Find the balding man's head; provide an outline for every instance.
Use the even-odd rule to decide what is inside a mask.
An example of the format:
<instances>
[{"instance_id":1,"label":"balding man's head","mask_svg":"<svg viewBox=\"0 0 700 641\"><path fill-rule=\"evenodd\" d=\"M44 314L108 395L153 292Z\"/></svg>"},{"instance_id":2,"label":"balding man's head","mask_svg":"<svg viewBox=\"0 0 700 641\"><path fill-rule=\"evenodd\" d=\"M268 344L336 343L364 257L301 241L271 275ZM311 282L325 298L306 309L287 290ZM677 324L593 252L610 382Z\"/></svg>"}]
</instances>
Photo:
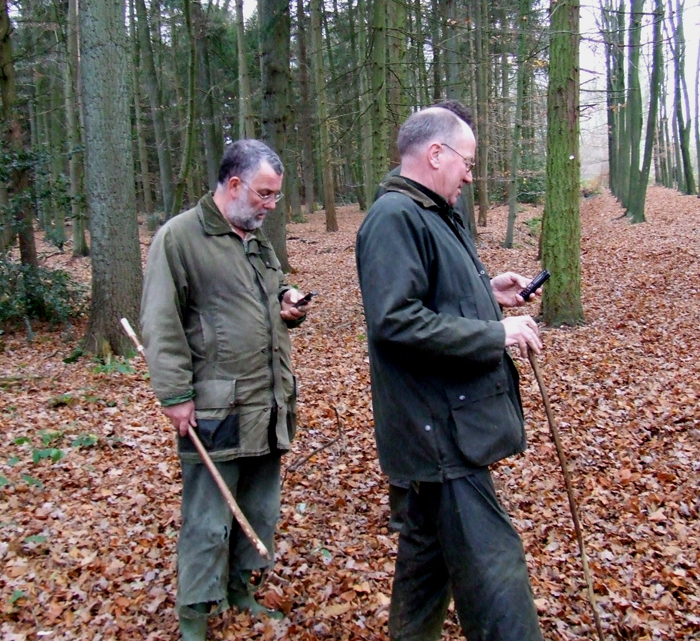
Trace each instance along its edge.
<instances>
[{"instance_id":1,"label":"balding man's head","mask_svg":"<svg viewBox=\"0 0 700 641\"><path fill-rule=\"evenodd\" d=\"M400 129L397 141L398 150L402 157L416 153L423 146L435 141L452 140L462 132L463 122L453 113L447 109L432 107L412 114L406 121Z\"/></svg>"}]
</instances>

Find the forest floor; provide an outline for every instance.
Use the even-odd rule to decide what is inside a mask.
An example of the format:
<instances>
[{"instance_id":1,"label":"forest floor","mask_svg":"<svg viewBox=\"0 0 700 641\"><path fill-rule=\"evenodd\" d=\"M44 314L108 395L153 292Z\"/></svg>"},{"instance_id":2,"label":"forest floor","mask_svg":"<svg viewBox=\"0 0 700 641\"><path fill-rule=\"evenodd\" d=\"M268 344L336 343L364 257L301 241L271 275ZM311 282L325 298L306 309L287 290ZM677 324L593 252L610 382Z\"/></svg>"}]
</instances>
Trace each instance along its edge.
<instances>
[{"instance_id":1,"label":"forest floor","mask_svg":"<svg viewBox=\"0 0 700 641\"><path fill-rule=\"evenodd\" d=\"M565 329L541 328L546 349L539 360L569 460L604 629L608 639L700 639L700 360L696 352L700 335L700 199L655 187L649 190L646 224L630 225L609 193L582 201L582 293L586 325ZM0 636L5 640L177 640L175 613L175 545L178 531L180 479L173 434L152 397L143 362L101 364L87 356L66 364L86 326L84 322L71 329L38 329L30 344L24 331L0 336ZM386 482L379 469L374 445L365 328L355 269L354 237L362 216L355 207L339 209L340 233L326 234L322 211L288 227L288 253L296 271L289 280L304 290L320 291L312 315L293 335L295 369L300 381L299 428L293 451L287 457L274 572L262 592L267 603L289 613L283 622L272 622L229 611L211 623L211 639L388 640L386 626L397 539L386 527L389 513ZM565 641L596 638L562 476L530 364L515 355L520 371L530 447L525 454L506 460L493 469L499 493L523 539L545 639ZM526 206L518 217L515 249L502 249L508 208L492 209L487 228L479 228L479 254L493 275L509 268L531 276L539 271L536 242L525 223L541 212ZM43 245L48 266L63 267L87 283L90 259L73 260ZM461 639L454 612L450 611L443 639ZM300 459L338 436L337 411L342 437L299 466ZM537 316L539 302L526 310ZM143 230L144 252L150 240Z\"/></svg>"}]
</instances>

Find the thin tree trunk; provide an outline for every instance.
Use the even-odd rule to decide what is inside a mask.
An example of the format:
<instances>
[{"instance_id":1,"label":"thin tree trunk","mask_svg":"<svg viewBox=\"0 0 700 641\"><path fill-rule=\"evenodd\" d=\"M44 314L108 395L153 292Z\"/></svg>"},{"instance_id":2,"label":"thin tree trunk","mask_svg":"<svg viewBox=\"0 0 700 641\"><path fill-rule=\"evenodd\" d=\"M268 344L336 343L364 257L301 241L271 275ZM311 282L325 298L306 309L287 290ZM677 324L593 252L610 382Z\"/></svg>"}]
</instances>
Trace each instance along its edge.
<instances>
[{"instance_id":1,"label":"thin tree trunk","mask_svg":"<svg viewBox=\"0 0 700 641\"><path fill-rule=\"evenodd\" d=\"M304 195L307 214L315 212L314 159L314 142L312 119L308 117L300 117L299 122L299 128L301 143L302 164ZM313 114L313 108L311 98L309 74L309 63L306 45L307 31L307 20L303 5L303 0L296 0L297 16L297 41L299 53L299 72L300 106L302 114Z\"/></svg>"},{"instance_id":2,"label":"thin tree trunk","mask_svg":"<svg viewBox=\"0 0 700 641\"><path fill-rule=\"evenodd\" d=\"M87 256L89 252L85 234L86 224L85 208L83 202L83 181L84 171L83 154L81 150L81 139L78 112L80 102L78 98L79 53L78 38L77 0L69 0L66 27L67 33L66 43L67 47L65 89L66 130L69 158L69 166L73 246L72 253L73 257Z\"/></svg>"},{"instance_id":3,"label":"thin tree trunk","mask_svg":"<svg viewBox=\"0 0 700 641\"><path fill-rule=\"evenodd\" d=\"M317 106L319 137L319 147L321 162L323 189L323 199L326 223L326 231L331 232L339 231L335 206L335 194L332 170L332 160L328 127L326 99L327 86L324 80L323 67L323 58L321 24L321 0L311 0L311 39L313 49L311 53L317 101Z\"/></svg>"},{"instance_id":4,"label":"thin tree trunk","mask_svg":"<svg viewBox=\"0 0 700 641\"><path fill-rule=\"evenodd\" d=\"M166 216L173 210L174 184L172 164L170 155L163 110L162 96L157 77L148 19L144 0L135 0L138 23L138 34L140 45L141 60L143 64L142 69L148 94L153 122L159 166L163 210Z\"/></svg>"},{"instance_id":5,"label":"thin tree trunk","mask_svg":"<svg viewBox=\"0 0 700 641\"><path fill-rule=\"evenodd\" d=\"M183 0L185 26L187 31L189 50L188 73L188 87L186 117L186 130L181 163L178 177L175 187L172 207L169 213L169 218L179 214L182 207L184 190L189 178L195 140L195 90L197 58L196 51L196 42L192 23L191 6L190 0ZM191 198L193 188L190 184L189 194Z\"/></svg>"},{"instance_id":6,"label":"thin tree trunk","mask_svg":"<svg viewBox=\"0 0 700 641\"><path fill-rule=\"evenodd\" d=\"M236 0L236 20L238 59L239 99L239 136L242 138L255 138L254 122L252 114L250 82L247 64L246 49L245 25L243 11L243 0Z\"/></svg>"},{"instance_id":7,"label":"thin tree trunk","mask_svg":"<svg viewBox=\"0 0 700 641\"><path fill-rule=\"evenodd\" d=\"M639 77L639 65L641 45L642 15L643 17L644 0L631 0L630 22L629 33L627 116L627 134L630 141L630 153L627 191L623 192L621 202L624 207L628 208L633 196L642 187L639 183L640 175L640 152L642 125L642 108L641 89Z\"/></svg>"},{"instance_id":8,"label":"thin tree trunk","mask_svg":"<svg viewBox=\"0 0 700 641\"><path fill-rule=\"evenodd\" d=\"M372 51L371 95L372 131L372 163L373 179L372 184L375 188L381 181L387 169L387 109L386 76L386 0L373 0L372 7L373 12L371 33Z\"/></svg>"},{"instance_id":9,"label":"thin tree trunk","mask_svg":"<svg viewBox=\"0 0 700 641\"><path fill-rule=\"evenodd\" d=\"M477 135L479 142L479 152L476 158L476 179L479 206L478 221L478 226L486 226L489 206L488 185L487 181L489 162L489 127L488 123L489 115L488 64L488 10L485 0L477 0L477 6L476 37L475 41L476 49L476 85L477 107Z\"/></svg>"},{"instance_id":10,"label":"thin tree trunk","mask_svg":"<svg viewBox=\"0 0 700 641\"><path fill-rule=\"evenodd\" d=\"M372 148L372 124L371 101L369 93L370 82L369 75L369 67L367 63L367 19L365 11L365 0L358 0L358 18L359 24L358 45L359 57L362 65L359 71L360 76L359 81L360 129L363 182L367 206L374 201L374 195L377 185L373 169Z\"/></svg>"},{"instance_id":11,"label":"thin tree trunk","mask_svg":"<svg viewBox=\"0 0 700 641\"><path fill-rule=\"evenodd\" d=\"M16 78L11 37L12 30L8 10L8 0L0 0L0 95L2 99L3 128L1 133L3 144L13 155L19 155L26 150L25 136L25 124L20 120L20 112L14 108L17 101ZM17 207L14 216L14 225L19 238L20 260L23 265L38 266L38 261L34 236L32 209L26 204ZM18 162L18 167L10 172L8 199L20 195L29 188L29 169Z\"/></svg>"}]
</instances>

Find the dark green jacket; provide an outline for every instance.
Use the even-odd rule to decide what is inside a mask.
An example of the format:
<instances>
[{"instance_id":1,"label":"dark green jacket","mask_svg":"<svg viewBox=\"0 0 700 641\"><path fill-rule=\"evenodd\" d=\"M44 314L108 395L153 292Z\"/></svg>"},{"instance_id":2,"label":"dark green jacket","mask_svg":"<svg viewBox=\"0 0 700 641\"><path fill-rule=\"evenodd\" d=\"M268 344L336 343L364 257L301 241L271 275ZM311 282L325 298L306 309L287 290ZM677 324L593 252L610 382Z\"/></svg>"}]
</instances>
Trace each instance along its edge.
<instances>
[{"instance_id":1,"label":"dark green jacket","mask_svg":"<svg viewBox=\"0 0 700 641\"><path fill-rule=\"evenodd\" d=\"M492 293L489 276L477 256L475 247L453 215L452 208L438 195L400 176L383 183L388 192L373 204L357 235L356 257L367 325L376 440L382 469L390 478L399 480L438 481L463 475L468 466L485 466L525 449L525 436L516 369L505 349L505 334L500 309Z\"/></svg>"},{"instance_id":2,"label":"dark green jacket","mask_svg":"<svg viewBox=\"0 0 700 641\"><path fill-rule=\"evenodd\" d=\"M280 264L270 243L261 230L257 230L244 242L232 229L208 193L194 208L171 219L154 237L147 260L141 309L141 326L152 386L157 397L166 406L193 398L200 428L227 418L225 428L211 434L200 434L216 460L265 454L270 451L268 429L272 409L277 406L276 440L278 449L288 450L295 431L295 383L291 366L291 347L288 329L280 314L280 299L287 289ZM179 441L183 460L198 460L187 439Z\"/></svg>"}]
</instances>

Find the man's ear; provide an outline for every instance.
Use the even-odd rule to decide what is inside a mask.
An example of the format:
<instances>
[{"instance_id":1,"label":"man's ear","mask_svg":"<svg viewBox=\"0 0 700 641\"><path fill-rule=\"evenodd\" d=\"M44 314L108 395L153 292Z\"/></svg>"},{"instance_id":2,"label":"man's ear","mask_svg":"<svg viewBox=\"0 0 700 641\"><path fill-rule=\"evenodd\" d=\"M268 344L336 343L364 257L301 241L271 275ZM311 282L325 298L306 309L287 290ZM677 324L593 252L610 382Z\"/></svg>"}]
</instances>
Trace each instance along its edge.
<instances>
[{"instance_id":1,"label":"man's ear","mask_svg":"<svg viewBox=\"0 0 700 641\"><path fill-rule=\"evenodd\" d=\"M438 143L433 143L428 146L427 152L427 156L429 164L433 169L439 169L440 165L440 155L442 150L442 146Z\"/></svg>"},{"instance_id":2,"label":"man's ear","mask_svg":"<svg viewBox=\"0 0 700 641\"><path fill-rule=\"evenodd\" d=\"M232 196L234 197L238 196L243 186L241 180L238 176L231 176L228 181L227 185Z\"/></svg>"}]
</instances>

